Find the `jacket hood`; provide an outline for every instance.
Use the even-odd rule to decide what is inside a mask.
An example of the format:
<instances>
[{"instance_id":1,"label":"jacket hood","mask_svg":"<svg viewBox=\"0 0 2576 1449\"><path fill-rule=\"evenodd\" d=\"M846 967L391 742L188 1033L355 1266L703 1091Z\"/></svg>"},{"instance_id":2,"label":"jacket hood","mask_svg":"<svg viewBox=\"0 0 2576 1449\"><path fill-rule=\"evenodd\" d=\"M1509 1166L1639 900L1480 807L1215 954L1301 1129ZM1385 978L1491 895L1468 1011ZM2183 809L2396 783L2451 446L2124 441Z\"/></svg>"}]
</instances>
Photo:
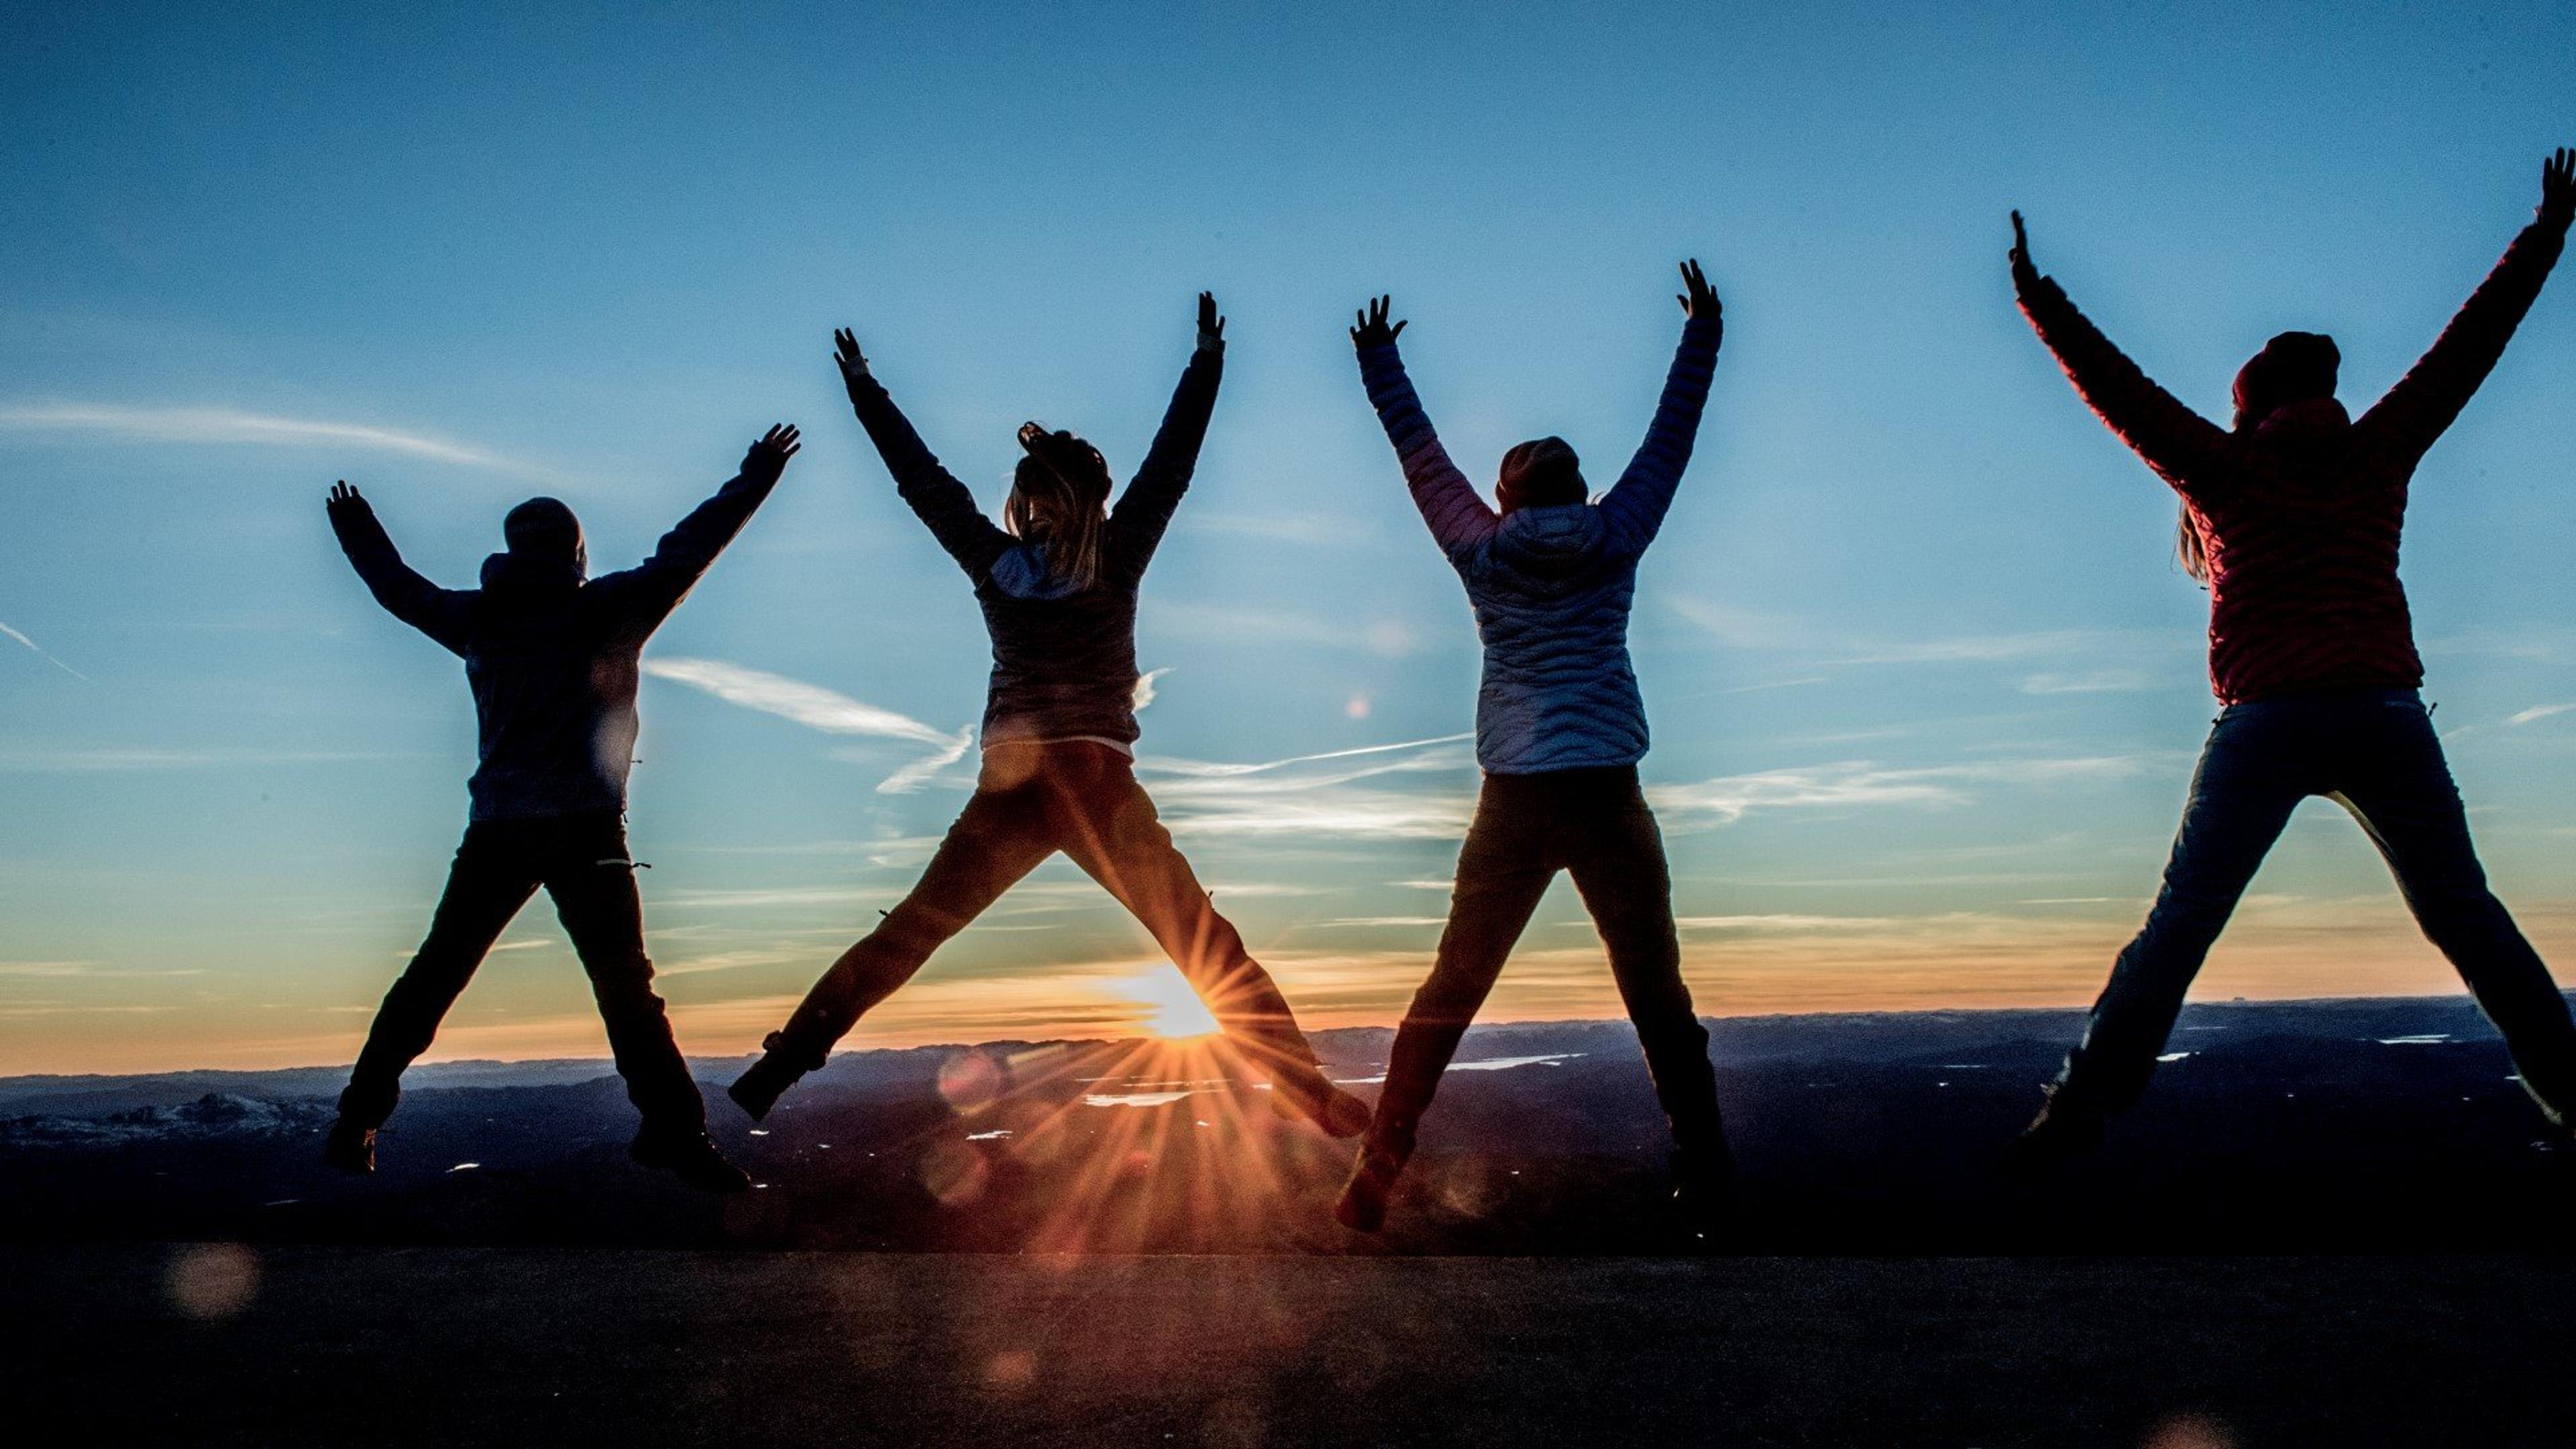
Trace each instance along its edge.
<instances>
[{"instance_id":1,"label":"jacket hood","mask_svg":"<svg viewBox=\"0 0 2576 1449\"><path fill-rule=\"evenodd\" d=\"M1503 516L1495 537L1495 555L1518 569L1546 576L1574 571L1599 554L1605 542L1607 528L1597 507L1586 501L1566 504L1521 507Z\"/></svg>"},{"instance_id":2,"label":"jacket hood","mask_svg":"<svg viewBox=\"0 0 2576 1449\"><path fill-rule=\"evenodd\" d=\"M2312 397L2294 401L2273 409L2255 428L2256 436L2268 442L2299 444L2323 441L2338 436L2350 427L2351 421L2348 412L2338 400L2331 397Z\"/></svg>"},{"instance_id":3,"label":"jacket hood","mask_svg":"<svg viewBox=\"0 0 2576 1449\"><path fill-rule=\"evenodd\" d=\"M499 597L532 601L571 595L585 582L585 569L578 558L543 558L503 551L486 557L480 575L483 591Z\"/></svg>"}]
</instances>

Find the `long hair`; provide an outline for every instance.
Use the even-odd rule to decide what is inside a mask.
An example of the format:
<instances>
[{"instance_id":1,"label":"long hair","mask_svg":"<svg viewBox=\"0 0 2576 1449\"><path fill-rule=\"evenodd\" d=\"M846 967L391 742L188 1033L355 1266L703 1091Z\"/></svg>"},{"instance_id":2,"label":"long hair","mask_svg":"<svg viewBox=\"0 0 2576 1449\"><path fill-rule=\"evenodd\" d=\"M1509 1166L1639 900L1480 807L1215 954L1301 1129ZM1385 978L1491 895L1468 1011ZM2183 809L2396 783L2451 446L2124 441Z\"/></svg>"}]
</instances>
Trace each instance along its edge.
<instances>
[{"instance_id":1,"label":"long hair","mask_svg":"<svg viewBox=\"0 0 2576 1449\"><path fill-rule=\"evenodd\" d=\"M2205 542L2189 504L2181 505L2177 528L2176 551L2178 562L2186 575L2205 586L2211 581Z\"/></svg>"},{"instance_id":2,"label":"long hair","mask_svg":"<svg viewBox=\"0 0 2576 1449\"><path fill-rule=\"evenodd\" d=\"M1016 467L1014 485L1003 513L1010 534L1037 544L1051 578L1078 592L1097 583L1101 572L1105 506L1112 485L1105 460L1095 447L1068 431L1049 432L1033 422L1022 427L1019 439L1027 452Z\"/></svg>"}]
</instances>

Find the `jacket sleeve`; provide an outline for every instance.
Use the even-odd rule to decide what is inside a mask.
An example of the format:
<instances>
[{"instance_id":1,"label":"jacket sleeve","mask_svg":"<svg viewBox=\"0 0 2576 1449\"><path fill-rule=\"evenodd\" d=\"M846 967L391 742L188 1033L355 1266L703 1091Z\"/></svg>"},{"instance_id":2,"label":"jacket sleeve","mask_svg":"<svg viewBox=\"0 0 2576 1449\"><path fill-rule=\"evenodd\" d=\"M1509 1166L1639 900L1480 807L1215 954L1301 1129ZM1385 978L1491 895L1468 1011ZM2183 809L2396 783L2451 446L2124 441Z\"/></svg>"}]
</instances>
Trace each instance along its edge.
<instances>
[{"instance_id":1,"label":"jacket sleeve","mask_svg":"<svg viewBox=\"0 0 2576 1449\"><path fill-rule=\"evenodd\" d=\"M1362 351L1358 358L1366 391L1399 458L1412 497L1439 547L1455 566L1462 566L1498 527L1498 517L1447 455L1419 402L1396 347L1390 344Z\"/></svg>"},{"instance_id":2,"label":"jacket sleeve","mask_svg":"<svg viewBox=\"0 0 2576 1449\"><path fill-rule=\"evenodd\" d=\"M1011 546L1011 537L981 512L969 490L940 464L871 373L862 372L847 379L849 396L855 412L894 479L899 494L969 577L981 583L998 557Z\"/></svg>"},{"instance_id":3,"label":"jacket sleeve","mask_svg":"<svg viewBox=\"0 0 2576 1449\"><path fill-rule=\"evenodd\" d=\"M1645 441L1601 505L1615 545L1627 553L1641 552L1655 537L1689 461L1710 386L1721 333L1715 320L1694 318L1687 322Z\"/></svg>"},{"instance_id":4,"label":"jacket sleeve","mask_svg":"<svg viewBox=\"0 0 2576 1449\"><path fill-rule=\"evenodd\" d=\"M1147 456L1109 515L1109 527L1119 540L1119 551L1129 569L1140 571L1161 538L1192 478L1222 378L1223 350L1221 342L1195 351L1183 373Z\"/></svg>"},{"instance_id":5,"label":"jacket sleeve","mask_svg":"<svg viewBox=\"0 0 2576 1449\"><path fill-rule=\"evenodd\" d=\"M2020 290L2019 304L2026 318L2092 410L2159 475L2182 492L2212 475L2211 463L2224 451L2230 438L2226 431L2201 417L2151 380L2075 308L2055 281L2042 276Z\"/></svg>"},{"instance_id":6,"label":"jacket sleeve","mask_svg":"<svg viewBox=\"0 0 2576 1449\"><path fill-rule=\"evenodd\" d=\"M650 633L676 608L778 484L779 476L773 474L763 477L736 475L664 534L650 557L636 567L595 580L592 587L609 591L629 624Z\"/></svg>"},{"instance_id":7,"label":"jacket sleeve","mask_svg":"<svg viewBox=\"0 0 2576 1449\"><path fill-rule=\"evenodd\" d=\"M2454 420L2484 380L2534 301L2563 247L2567 222L2543 217L2526 227L2421 359L2360 419L2360 426L2417 455L2429 449Z\"/></svg>"},{"instance_id":8,"label":"jacket sleeve","mask_svg":"<svg viewBox=\"0 0 2576 1449\"><path fill-rule=\"evenodd\" d=\"M395 617L417 629L443 647L462 656L465 652L473 592L442 589L404 563L385 529L368 506L362 502L332 511L330 519L338 540L355 571L380 605Z\"/></svg>"}]
</instances>

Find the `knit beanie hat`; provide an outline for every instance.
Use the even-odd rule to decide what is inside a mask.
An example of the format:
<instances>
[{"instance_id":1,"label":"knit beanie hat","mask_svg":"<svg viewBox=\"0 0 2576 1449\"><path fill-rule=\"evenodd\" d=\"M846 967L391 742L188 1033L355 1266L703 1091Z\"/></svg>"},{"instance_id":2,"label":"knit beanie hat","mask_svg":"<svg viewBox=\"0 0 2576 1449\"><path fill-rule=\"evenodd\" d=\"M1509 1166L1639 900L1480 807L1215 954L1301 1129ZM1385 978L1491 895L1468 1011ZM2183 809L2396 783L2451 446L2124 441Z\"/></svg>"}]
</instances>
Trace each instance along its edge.
<instances>
[{"instance_id":1,"label":"knit beanie hat","mask_svg":"<svg viewBox=\"0 0 2576 1449\"><path fill-rule=\"evenodd\" d=\"M1508 451L1503 459L1496 495L1504 513L1520 508L1582 502L1588 494L1575 451L1560 438L1551 436L1519 444Z\"/></svg>"},{"instance_id":2,"label":"knit beanie hat","mask_svg":"<svg viewBox=\"0 0 2576 1449\"><path fill-rule=\"evenodd\" d=\"M2236 374L2233 392L2238 428L2258 425L2283 405L2313 398L2331 398L2335 392L2340 360L2339 349L2328 335L2293 331L2277 335Z\"/></svg>"}]
</instances>

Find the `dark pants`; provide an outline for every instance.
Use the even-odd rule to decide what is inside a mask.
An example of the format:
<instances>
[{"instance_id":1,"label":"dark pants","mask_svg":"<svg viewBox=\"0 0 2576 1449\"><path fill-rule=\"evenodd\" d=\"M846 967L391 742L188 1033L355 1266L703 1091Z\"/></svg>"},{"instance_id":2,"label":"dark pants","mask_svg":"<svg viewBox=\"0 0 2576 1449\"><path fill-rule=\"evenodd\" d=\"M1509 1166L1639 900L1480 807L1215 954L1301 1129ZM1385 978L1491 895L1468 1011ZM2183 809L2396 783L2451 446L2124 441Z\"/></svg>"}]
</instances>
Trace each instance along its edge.
<instances>
[{"instance_id":1,"label":"dark pants","mask_svg":"<svg viewBox=\"0 0 2576 1449\"><path fill-rule=\"evenodd\" d=\"M1062 850L1145 925L1233 1041L1281 1064L1312 1067L1313 1055L1273 979L1251 958L1235 928L1222 917L1172 841L1124 754L1087 741L999 746L986 752L978 786L913 889L871 933L844 952L820 978L768 1049L809 1070L872 1008L909 980L936 950L1053 853Z\"/></svg>"},{"instance_id":2,"label":"dark pants","mask_svg":"<svg viewBox=\"0 0 2576 1449\"><path fill-rule=\"evenodd\" d=\"M1641 1040L1656 1090L1678 1147L1714 1157L1722 1151L1723 1135L1705 1031L1696 1018L1680 966L1669 873L1657 825L1631 767L1487 776L1458 863L1451 907L1432 973L1415 995L1399 1030L1370 1134L1372 1148L1404 1156L1449 1062L1556 872L1568 870L1605 944L1614 978Z\"/></svg>"},{"instance_id":3,"label":"dark pants","mask_svg":"<svg viewBox=\"0 0 2576 1449\"><path fill-rule=\"evenodd\" d=\"M394 1111L402 1071L431 1044L437 1027L508 923L541 885L547 889L591 983L617 1068L648 1128L659 1131L701 1130L704 1105L673 1037L644 946L640 904L620 814L610 811L531 819L474 821L464 835L427 937L384 999L340 1102L340 1115L368 1128L378 1126Z\"/></svg>"},{"instance_id":4,"label":"dark pants","mask_svg":"<svg viewBox=\"0 0 2576 1449\"><path fill-rule=\"evenodd\" d=\"M2470 840L2462 804L2423 702L2412 690L2348 690L2261 700L2228 707L2216 721L2201 757L2160 893L2142 930L2124 950L2056 1089L2059 1099L2096 1112L2126 1111L2142 1094L2196 972L2262 860L2304 797L2325 794L2350 810L2385 858L2423 931L2460 972L2482 1009L2503 1035L2529 1092L2556 1121L2576 1105L2576 1023L2547 970L2488 886Z\"/></svg>"}]
</instances>

